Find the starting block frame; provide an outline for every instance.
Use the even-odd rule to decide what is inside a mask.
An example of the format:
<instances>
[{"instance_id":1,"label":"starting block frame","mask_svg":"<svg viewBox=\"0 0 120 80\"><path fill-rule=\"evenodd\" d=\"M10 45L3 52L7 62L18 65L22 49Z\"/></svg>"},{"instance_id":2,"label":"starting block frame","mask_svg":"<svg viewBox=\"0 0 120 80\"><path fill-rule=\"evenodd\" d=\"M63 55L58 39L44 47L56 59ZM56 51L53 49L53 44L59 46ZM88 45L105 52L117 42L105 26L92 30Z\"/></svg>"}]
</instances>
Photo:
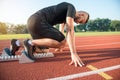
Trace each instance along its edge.
<instances>
[{"instance_id":1,"label":"starting block frame","mask_svg":"<svg viewBox=\"0 0 120 80\"><path fill-rule=\"evenodd\" d=\"M14 61L18 60L20 64L21 63L32 63L36 61L31 59L26 55L28 55L26 51L24 50L23 50L21 55L17 55L13 56L11 53L9 48L5 48L2 53L0 57L0 62L7 61ZM37 53L33 54L36 59L39 58L43 58L54 57L54 54L50 52L48 53Z\"/></svg>"}]
</instances>

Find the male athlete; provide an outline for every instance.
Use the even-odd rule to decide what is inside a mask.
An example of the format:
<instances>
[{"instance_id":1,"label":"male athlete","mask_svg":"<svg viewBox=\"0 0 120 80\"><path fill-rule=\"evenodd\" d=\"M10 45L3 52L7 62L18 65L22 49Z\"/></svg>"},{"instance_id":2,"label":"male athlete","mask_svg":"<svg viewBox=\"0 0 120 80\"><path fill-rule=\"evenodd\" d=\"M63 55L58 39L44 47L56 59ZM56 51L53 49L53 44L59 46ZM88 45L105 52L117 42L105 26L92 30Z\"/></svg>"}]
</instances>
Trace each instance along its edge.
<instances>
[{"instance_id":1,"label":"male athlete","mask_svg":"<svg viewBox=\"0 0 120 80\"><path fill-rule=\"evenodd\" d=\"M89 18L89 14L87 12L83 11L76 11L75 7L71 4L66 2L62 2L62 3L52 6L44 8L38 11L32 15L30 17L28 20L27 26L30 33L33 39L33 40L28 39L24 41L24 45L25 49L27 52L29 57L33 60L35 60L34 56L33 55L34 50L34 46L44 46L50 48L56 48L60 49L64 47L66 43L67 42L69 46L71 54L71 56L72 62L71 60L70 65L74 63L76 68L79 64L79 66L83 66L84 65L77 53L75 45L75 41L74 28L74 22L78 24L79 23L85 24L88 20ZM57 24L60 24L60 30L63 31L64 29L65 24L67 28L66 35L66 39L65 36L60 31L53 27L53 26Z\"/></svg>"}]
</instances>

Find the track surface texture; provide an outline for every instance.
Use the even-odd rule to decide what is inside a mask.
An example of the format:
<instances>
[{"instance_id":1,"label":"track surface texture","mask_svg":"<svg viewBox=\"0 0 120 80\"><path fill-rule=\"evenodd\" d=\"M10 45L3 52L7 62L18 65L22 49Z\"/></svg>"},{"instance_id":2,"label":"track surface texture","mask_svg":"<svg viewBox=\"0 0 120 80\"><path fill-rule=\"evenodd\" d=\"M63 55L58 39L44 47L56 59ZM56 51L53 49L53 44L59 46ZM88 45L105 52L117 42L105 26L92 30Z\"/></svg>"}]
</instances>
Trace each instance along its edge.
<instances>
[{"instance_id":1,"label":"track surface texture","mask_svg":"<svg viewBox=\"0 0 120 80\"><path fill-rule=\"evenodd\" d=\"M104 80L108 79L115 80L120 80L120 35L111 35L109 36L98 36L80 37L76 37L76 43L77 53L78 53L80 57L86 65L87 66L81 67L76 67L73 65L70 66L68 65L71 60L70 53L69 49L67 45L63 48L63 52L55 52L54 49L50 49L50 51L52 51L56 57L50 58L37 59L35 63L23 64L19 64L18 61L0 62L0 80L44 80L48 79L53 80L62 80L66 79L77 80ZM0 43L0 53L2 53L2 50L6 47L10 48L9 47L10 44L10 40L1 40ZM96 70L101 70L101 72L94 73L95 71ZM15 53L18 54L22 54L19 52ZM89 67L92 66L92 68Z\"/></svg>"}]
</instances>

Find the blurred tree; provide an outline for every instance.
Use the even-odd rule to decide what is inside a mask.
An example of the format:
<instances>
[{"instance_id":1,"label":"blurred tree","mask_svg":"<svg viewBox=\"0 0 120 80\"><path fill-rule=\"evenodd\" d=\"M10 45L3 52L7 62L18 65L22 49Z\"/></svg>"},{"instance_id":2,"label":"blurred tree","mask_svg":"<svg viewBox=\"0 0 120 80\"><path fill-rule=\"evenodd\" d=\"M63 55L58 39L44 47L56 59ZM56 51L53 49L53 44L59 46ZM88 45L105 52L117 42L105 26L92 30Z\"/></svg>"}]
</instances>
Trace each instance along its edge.
<instances>
[{"instance_id":1,"label":"blurred tree","mask_svg":"<svg viewBox=\"0 0 120 80\"><path fill-rule=\"evenodd\" d=\"M120 21L116 20L112 20L114 21L111 21L110 28L111 31L120 31Z\"/></svg>"},{"instance_id":2,"label":"blurred tree","mask_svg":"<svg viewBox=\"0 0 120 80\"><path fill-rule=\"evenodd\" d=\"M5 23L0 22L0 34L7 34L6 25Z\"/></svg>"},{"instance_id":3,"label":"blurred tree","mask_svg":"<svg viewBox=\"0 0 120 80\"><path fill-rule=\"evenodd\" d=\"M26 30L26 26L27 25L19 24L15 26L14 31L16 34L21 34L28 33L27 28Z\"/></svg>"},{"instance_id":4,"label":"blurred tree","mask_svg":"<svg viewBox=\"0 0 120 80\"><path fill-rule=\"evenodd\" d=\"M98 19L94 20L94 25L95 23L94 27L95 26L97 31L108 31L110 27L111 20L107 19L103 19L97 18Z\"/></svg>"}]
</instances>

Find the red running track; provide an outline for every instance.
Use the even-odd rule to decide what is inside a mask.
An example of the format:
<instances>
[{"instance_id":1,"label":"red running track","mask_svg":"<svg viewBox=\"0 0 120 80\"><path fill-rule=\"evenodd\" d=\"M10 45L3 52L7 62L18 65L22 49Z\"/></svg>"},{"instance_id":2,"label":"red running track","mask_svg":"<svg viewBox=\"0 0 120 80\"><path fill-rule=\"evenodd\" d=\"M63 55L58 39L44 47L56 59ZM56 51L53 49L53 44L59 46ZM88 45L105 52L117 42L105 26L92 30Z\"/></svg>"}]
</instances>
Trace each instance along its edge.
<instances>
[{"instance_id":1,"label":"red running track","mask_svg":"<svg viewBox=\"0 0 120 80\"><path fill-rule=\"evenodd\" d=\"M77 51L83 62L87 65L83 67L74 67L74 65L68 66L70 65L68 65L71 60L70 56L70 52L68 47L66 44L66 46L63 50L65 51L61 52L54 52L54 49L51 49L54 53L55 57L51 58L38 59L35 63L25 64L19 64L18 61L6 62L0 62L0 80L42 80L54 78L58 77L71 75L78 74L90 71L93 71L86 66L88 65L92 65L92 66L97 68L100 69L106 68L118 65L120 65L120 35L114 35L110 36L99 36L81 37L76 37L76 45ZM91 75L80 77L73 78L72 80L105 80L105 78L98 74L95 74ZM109 71L103 73L105 73L111 77L112 77L113 80L119 80L120 78L120 68L119 68ZM2 53L3 48L8 47L9 47L10 41L11 40L1 40L0 43L0 53ZM20 54L19 52L18 54Z\"/></svg>"}]
</instances>

